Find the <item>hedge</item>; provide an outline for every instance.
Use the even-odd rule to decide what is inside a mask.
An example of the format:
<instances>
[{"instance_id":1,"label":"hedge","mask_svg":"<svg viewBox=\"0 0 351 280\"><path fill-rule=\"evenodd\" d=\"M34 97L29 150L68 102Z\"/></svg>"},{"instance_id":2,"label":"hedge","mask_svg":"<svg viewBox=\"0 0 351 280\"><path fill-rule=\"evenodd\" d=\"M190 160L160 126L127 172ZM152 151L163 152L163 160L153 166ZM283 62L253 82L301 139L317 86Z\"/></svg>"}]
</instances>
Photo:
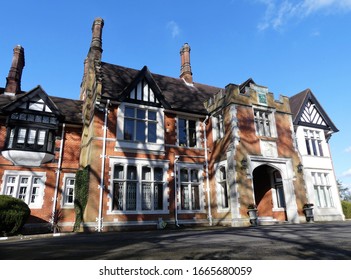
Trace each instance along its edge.
<instances>
[{"instance_id":1,"label":"hedge","mask_svg":"<svg viewBox=\"0 0 351 280\"><path fill-rule=\"evenodd\" d=\"M345 201L345 200L341 202L342 204L342 209L346 219L351 219L351 202L349 201Z\"/></svg>"},{"instance_id":2,"label":"hedge","mask_svg":"<svg viewBox=\"0 0 351 280\"><path fill-rule=\"evenodd\" d=\"M30 215L30 209L26 203L20 199L5 195L0 195L0 234L5 235L13 235L19 233L26 221Z\"/></svg>"}]
</instances>

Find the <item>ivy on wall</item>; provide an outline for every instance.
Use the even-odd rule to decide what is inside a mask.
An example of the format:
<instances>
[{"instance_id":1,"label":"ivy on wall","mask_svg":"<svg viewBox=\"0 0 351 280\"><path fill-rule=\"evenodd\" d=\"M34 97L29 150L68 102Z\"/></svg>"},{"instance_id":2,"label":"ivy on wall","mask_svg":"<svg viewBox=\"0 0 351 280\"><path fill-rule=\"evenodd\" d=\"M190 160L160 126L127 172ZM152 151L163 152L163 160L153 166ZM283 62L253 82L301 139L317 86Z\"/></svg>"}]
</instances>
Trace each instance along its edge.
<instances>
[{"instance_id":1,"label":"ivy on wall","mask_svg":"<svg viewBox=\"0 0 351 280\"><path fill-rule=\"evenodd\" d=\"M76 214L75 221L73 231L79 231L81 224L84 220L83 217L86 206L87 205L89 189L89 166L86 166L84 169L78 170L76 174L75 189L75 197L74 202L75 216Z\"/></svg>"}]
</instances>

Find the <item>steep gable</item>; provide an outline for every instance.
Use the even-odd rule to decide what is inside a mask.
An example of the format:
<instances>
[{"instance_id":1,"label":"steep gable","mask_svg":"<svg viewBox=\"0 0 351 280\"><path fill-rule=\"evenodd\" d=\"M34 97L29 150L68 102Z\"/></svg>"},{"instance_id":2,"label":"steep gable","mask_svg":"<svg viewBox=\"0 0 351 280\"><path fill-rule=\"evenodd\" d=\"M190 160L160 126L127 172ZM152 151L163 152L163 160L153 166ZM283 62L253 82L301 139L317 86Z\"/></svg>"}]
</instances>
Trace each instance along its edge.
<instances>
[{"instance_id":1,"label":"steep gable","mask_svg":"<svg viewBox=\"0 0 351 280\"><path fill-rule=\"evenodd\" d=\"M16 111L30 111L39 113L42 112L48 114L55 115L60 121L68 123L77 124L82 124L82 101L58 97L50 96L40 87L42 86L38 86L31 90L15 95L11 96L11 95L0 94L0 110L1 114L6 115L11 114Z\"/></svg>"},{"instance_id":2,"label":"steep gable","mask_svg":"<svg viewBox=\"0 0 351 280\"><path fill-rule=\"evenodd\" d=\"M52 100L40 86L37 87L13 100L2 108L2 110L5 114L6 112L10 113L16 110L24 110L42 112L51 113L57 116L61 116L62 115L60 111Z\"/></svg>"},{"instance_id":3,"label":"steep gable","mask_svg":"<svg viewBox=\"0 0 351 280\"><path fill-rule=\"evenodd\" d=\"M339 131L331 120L318 101L310 89L307 89L295 95L289 99L290 103L291 110L293 115L293 121L294 125L302 125L304 126L318 128L326 130L331 130L335 132Z\"/></svg>"},{"instance_id":4,"label":"steep gable","mask_svg":"<svg viewBox=\"0 0 351 280\"><path fill-rule=\"evenodd\" d=\"M160 89L154 79L151 73L145 65L138 73L132 81L123 92L118 99L121 101L129 100L133 102L155 106L161 106L165 108L170 108L170 105L166 101Z\"/></svg>"}]
</instances>

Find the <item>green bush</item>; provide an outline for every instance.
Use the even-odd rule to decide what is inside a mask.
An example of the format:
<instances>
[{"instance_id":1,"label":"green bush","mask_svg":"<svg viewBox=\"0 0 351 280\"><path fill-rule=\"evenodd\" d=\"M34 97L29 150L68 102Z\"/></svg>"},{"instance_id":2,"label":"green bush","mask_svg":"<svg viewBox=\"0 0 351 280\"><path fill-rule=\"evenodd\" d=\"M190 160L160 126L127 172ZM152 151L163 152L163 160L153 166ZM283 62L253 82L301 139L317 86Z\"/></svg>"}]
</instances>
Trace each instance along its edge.
<instances>
[{"instance_id":1,"label":"green bush","mask_svg":"<svg viewBox=\"0 0 351 280\"><path fill-rule=\"evenodd\" d=\"M4 195L0 195L0 234L7 235L12 235L18 233L22 228L30 214L30 209L26 203L19 199L10 196Z\"/></svg>"},{"instance_id":2,"label":"green bush","mask_svg":"<svg viewBox=\"0 0 351 280\"><path fill-rule=\"evenodd\" d=\"M343 201L341 202L342 204L342 209L346 219L351 219L351 202L349 201Z\"/></svg>"}]
</instances>

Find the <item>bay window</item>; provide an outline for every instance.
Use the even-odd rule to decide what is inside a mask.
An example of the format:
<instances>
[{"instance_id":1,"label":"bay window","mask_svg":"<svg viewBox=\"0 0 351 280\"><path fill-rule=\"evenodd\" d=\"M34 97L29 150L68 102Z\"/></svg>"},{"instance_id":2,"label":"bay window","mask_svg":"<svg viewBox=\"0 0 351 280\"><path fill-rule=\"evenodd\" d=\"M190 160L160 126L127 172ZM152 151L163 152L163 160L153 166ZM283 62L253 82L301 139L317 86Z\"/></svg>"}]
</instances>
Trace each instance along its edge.
<instances>
[{"instance_id":1,"label":"bay window","mask_svg":"<svg viewBox=\"0 0 351 280\"><path fill-rule=\"evenodd\" d=\"M18 150L23 150L53 153L54 145L54 131L46 129L31 127L10 127L7 139L7 146L6 144L7 149Z\"/></svg>"}]
</instances>

